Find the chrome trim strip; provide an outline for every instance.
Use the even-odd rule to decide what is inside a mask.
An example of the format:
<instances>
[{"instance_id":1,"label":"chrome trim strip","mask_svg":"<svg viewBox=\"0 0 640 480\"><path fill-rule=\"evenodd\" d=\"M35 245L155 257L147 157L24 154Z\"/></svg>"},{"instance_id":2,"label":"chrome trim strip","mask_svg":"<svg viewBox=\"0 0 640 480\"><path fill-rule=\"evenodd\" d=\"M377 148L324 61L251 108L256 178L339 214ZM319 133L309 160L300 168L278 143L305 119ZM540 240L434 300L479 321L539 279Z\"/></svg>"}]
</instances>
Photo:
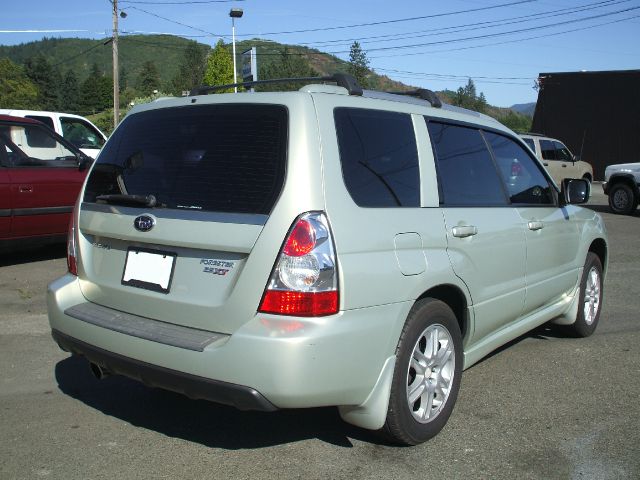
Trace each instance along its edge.
<instances>
[{"instance_id":1,"label":"chrome trim strip","mask_svg":"<svg viewBox=\"0 0 640 480\"><path fill-rule=\"evenodd\" d=\"M73 210L73 206L63 206L59 207L48 207L28 208L24 208L14 209L10 211L13 216L20 216L39 215L50 214L71 213Z\"/></svg>"},{"instance_id":2,"label":"chrome trim strip","mask_svg":"<svg viewBox=\"0 0 640 480\"><path fill-rule=\"evenodd\" d=\"M110 213L124 215L129 215L136 217L143 213L152 213L155 218L162 219L171 219L195 221L236 224L259 225L264 226L269 218L269 215L199 211L178 209L149 208L143 207L131 207L98 203L81 202L81 210L103 213Z\"/></svg>"}]
</instances>

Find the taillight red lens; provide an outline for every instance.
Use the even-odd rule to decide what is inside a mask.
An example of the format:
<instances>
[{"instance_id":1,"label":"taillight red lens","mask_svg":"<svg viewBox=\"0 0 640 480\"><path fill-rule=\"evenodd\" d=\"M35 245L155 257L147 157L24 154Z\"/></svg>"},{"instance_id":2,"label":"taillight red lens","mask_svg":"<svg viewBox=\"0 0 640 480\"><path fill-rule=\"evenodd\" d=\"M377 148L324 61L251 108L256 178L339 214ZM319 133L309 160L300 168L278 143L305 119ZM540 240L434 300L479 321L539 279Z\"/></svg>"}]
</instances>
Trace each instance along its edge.
<instances>
[{"instance_id":1,"label":"taillight red lens","mask_svg":"<svg viewBox=\"0 0 640 480\"><path fill-rule=\"evenodd\" d=\"M316 237L315 232L311 224L308 221L300 219L291 232L283 249L284 253L289 256L297 257L306 255L312 251L316 243Z\"/></svg>"},{"instance_id":2,"label":"taillight red lens","mask_svg":"<svg viewBox=\"0 0 640 480\"><path fill-rule=\"evenodd\" d=\"M317 316L334 314L338 312L338 291L316 292L307 292L267 290L261 303L259 311L263 313L268 313L284 315L307 316Z\"/></svg>"},{"instance_id":3,"label":"taillight red lens","mask_svg":"<svg viewBox=\"0 0 640 480\"><path fill-rule=\"evenodd\" d=\"M78 276L77 269L77 255L76 232L77 227L75 222L78 205L76 204L70 220L67 239L67 260L68 272L74 275Z\"/></svg>"}]
</instances>

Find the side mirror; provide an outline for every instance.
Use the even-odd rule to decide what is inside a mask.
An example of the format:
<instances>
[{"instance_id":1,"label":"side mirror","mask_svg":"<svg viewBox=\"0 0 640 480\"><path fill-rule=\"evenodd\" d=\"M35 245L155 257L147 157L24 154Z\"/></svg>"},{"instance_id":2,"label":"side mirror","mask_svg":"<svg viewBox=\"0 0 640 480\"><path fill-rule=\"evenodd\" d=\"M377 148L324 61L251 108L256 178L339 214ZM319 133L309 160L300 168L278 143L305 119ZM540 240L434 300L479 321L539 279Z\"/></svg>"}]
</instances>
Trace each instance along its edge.
<instances>
[{"instance_id":1,"label":"side mirror","mask_svg":"<svg viewBox=\"0 0 640 480\"><path fill-rule=\"evenodd\" d=\"M90 167L93 161L94 160L90 157L86 155L82 154L82 155L83 156L78 159L78 170L82 172L83 171Z\"/></svg>"},{"instance_id":2,"label":"side mirror","mask_svg":"<svg viewBox=\"0 0 640 480\"><path fill-rule=\"evenodd\" d=\"M574 153L573 158L573 162L577 162L581 160L581 156L579 155L575 155Z\"/></svg>"},{"instance_id":3,"label":"side mirror","mask_svg":"<svg viewBox=\"0 0 640 480\"><path fill-rule=\"evenodd\" d=\"M591 188L590 182L584 179L564 179L562 182L562 187L561 194L565 205L572 204L583 204L587 202L590 196Z\"/></svg>"}]
</instances>

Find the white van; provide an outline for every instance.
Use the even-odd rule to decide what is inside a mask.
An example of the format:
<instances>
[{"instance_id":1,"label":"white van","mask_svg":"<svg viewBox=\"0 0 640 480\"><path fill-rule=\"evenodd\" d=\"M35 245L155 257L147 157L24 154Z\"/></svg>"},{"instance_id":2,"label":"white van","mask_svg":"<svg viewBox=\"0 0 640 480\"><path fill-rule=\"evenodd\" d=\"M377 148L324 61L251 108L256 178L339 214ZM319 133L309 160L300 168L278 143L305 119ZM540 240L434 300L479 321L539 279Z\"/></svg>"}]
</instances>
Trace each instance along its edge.
<instances>
[{"instance_id":1,"label":"white van","mask_svg":"<svg viewBox=\"0 0 640 480\"><path fill-rule=\"evenodd\" d=\"M82 151L85 154L95 159L107 138L94 124L84 117L74 114L55 112L28 110L0 109L0 114L29 118L42 122Z\"/></svg>"}]
</instances>

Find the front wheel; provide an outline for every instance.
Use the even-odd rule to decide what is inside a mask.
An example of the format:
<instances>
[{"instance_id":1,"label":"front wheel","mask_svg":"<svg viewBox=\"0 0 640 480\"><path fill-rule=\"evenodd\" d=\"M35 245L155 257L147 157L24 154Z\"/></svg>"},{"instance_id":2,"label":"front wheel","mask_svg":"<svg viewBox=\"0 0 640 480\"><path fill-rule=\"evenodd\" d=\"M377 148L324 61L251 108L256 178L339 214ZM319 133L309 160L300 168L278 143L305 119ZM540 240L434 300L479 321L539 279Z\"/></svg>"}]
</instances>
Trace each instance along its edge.
<instances>
[{"instance_id":1,"label":"front wheel","mask_svg":"<svg viewBox=\"0 0 640 480\"><path fill-rule=\"evenodd\" d=\"M590 251L587 255L580 286L578 313L575 323L569 326L570 333L579 337L589 337L595 330L599 321L602 302L602 298L603 288L602 265L598 256Z\"/></svg>"},{"instance_id":2,"label":"front wheel","mask_svg":"<svg viewBox=\"0 0 640 480\"><path fill-rule=\"evenodd\" d=\"M409 445L421 443L433 437L443 428L452 412L458 393L463 363L463 354L461 332L456 318L450 307L443 302L435 299L425 299L416 303L408 317L396 348L396 361L392 383L386 422L382 430L393 442Z\"/></svg>"},{"instance_id":3,"label":"front wheel","mask_svg":"<svg viewBox=\"0 0 640 480\"><path fill-rule=\"evenodd\" d=\"M636 208L638 204L638 200L635 195L633 189L628 185L624 183L617 183L611 187L609 193L609 206L613 213L620 214L631 214Z\"/></svg>"}]
</instances>

